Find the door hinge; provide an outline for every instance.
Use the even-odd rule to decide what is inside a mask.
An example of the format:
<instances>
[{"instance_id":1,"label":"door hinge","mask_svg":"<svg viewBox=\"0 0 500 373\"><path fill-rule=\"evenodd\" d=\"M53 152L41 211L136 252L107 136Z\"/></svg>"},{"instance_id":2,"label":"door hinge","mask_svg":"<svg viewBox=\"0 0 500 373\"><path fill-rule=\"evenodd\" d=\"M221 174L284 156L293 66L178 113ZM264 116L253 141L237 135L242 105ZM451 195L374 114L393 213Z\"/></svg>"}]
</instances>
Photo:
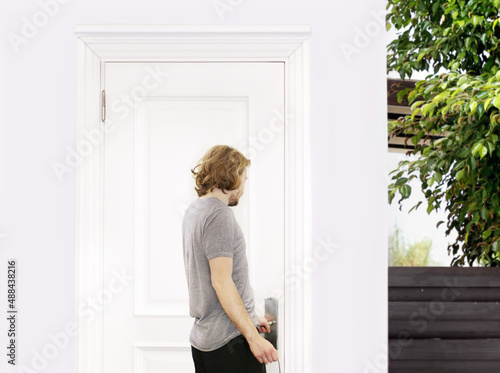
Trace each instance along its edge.
<instances>
[{"instance_id":1,"label":"door hinge","mask_svg":"<svg viewBox=\"0 0 500 373\"><path fill-rule=\"evenodd\" d=\"M101 118L102 122L105 122L106 118L106 97L105 90L102 90L101 99Z\"/></svg>"}]
</instances>

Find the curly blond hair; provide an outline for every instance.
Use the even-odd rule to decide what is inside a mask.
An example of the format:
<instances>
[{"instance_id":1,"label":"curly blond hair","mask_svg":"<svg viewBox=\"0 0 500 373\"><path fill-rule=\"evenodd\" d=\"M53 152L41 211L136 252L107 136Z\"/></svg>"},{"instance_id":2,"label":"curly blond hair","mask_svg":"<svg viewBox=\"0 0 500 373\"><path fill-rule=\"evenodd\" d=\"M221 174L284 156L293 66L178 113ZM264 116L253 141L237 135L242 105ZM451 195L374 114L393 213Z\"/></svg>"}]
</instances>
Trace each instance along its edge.
<instances>
[{"instance_id":1,"label":"curly blond hair","mask_svg":"<svg viewBox=\"0 0 500 373\"><path fill-rule=\"evenodd\" d=\"M234 148L226 145L217 145L210 148L191 171L196 184L195 189L199 197L204 196L215 188L221 189L223 193L239 188L241 181L240 177L245 169L250 165L251 161L240 152Z\"/></svg>"}]
</instances>

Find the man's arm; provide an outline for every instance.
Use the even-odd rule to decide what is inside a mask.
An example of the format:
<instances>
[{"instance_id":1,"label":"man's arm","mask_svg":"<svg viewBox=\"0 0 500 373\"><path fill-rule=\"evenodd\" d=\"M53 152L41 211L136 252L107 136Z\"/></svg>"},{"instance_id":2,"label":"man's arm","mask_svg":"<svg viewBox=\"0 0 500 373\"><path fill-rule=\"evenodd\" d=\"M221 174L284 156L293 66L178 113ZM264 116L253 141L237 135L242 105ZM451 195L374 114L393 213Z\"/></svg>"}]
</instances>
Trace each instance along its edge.
<instances>
[{"instance_id":1,"label":"man's arm","mask_svg":"<svg viewBox=\"0 0 500 373\"><path fill-rule=\"evenodd\" d=\"M233 259L229 257L217 257L209 260L211 275L211 283L224 310L232 321L248 342L252 352L259 362L265 364L278 360L278 353L272 344L260 336L247 311L243 303L240 295L232 279Z\"/></svg>"}]
</instances>

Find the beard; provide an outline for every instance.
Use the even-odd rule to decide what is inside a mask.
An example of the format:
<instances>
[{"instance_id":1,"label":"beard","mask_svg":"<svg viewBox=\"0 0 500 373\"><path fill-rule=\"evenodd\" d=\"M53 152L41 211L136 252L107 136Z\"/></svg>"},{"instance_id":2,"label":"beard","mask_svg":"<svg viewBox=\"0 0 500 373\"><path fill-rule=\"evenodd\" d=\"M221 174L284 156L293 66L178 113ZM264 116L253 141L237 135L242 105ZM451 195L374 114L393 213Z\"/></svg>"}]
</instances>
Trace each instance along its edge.
<instances>
[{"instance_id":1,"label":"beard","mask_svg":"<svg viewBox=\"0 0 500 373\"><path fill-rule=\"evenodd\" d=\"M241 198L242 193L240 194L239 190L236 190L235 193L230 195L228 203L228 206L232 207L233 206L237 206L239 201L240 196Z\"/></svg>"}]
</instances>

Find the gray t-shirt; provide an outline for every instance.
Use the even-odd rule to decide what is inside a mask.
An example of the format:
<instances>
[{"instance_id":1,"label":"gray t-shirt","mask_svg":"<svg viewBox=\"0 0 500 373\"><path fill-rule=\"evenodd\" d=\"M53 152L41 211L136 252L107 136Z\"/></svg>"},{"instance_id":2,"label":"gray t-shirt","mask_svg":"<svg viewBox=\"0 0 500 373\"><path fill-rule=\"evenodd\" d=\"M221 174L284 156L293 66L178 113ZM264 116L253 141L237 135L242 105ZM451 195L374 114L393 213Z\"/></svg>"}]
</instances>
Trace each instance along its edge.
<instances>
[{"instance_id":1,"label":"gray t-shirt","mask_svg":"<svg viewBox=\"0 0 500 373\"><path fill-rule=\"evenodd\" d=\"M233 257L233 267L232 278L242 299L243 303L255 325L259 325L258 319L255 313L254 293L249 280L245 241L243 233L230 207L215 197L198 198L186 209L182 225L183 249L184 261L189 293L189 299L190 315L195 318L190 337L190 344L202 351L211 351L221 347L232 339L241 334L222 307L211 283L209 260L216 257Z\"/></svg>"}]
</instances>

